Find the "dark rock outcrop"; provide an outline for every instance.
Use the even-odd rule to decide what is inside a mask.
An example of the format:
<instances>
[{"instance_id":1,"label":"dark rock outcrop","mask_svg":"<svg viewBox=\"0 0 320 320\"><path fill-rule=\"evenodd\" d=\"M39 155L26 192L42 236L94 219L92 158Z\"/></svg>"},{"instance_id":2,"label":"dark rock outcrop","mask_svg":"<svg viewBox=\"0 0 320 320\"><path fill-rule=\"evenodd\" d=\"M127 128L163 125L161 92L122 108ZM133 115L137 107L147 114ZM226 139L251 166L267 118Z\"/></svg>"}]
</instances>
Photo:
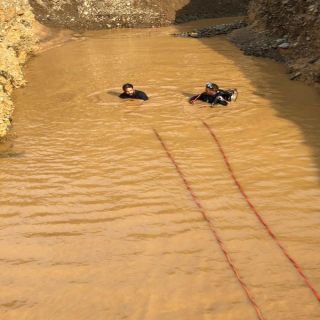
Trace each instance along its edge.
<instances>
[{"instance_id":1,"label":"dark rock outcrop","mask_svg":"<svg viewBox=\"0 0 320 320\"><path fill-rule=\"evenodd\" d=\"M200 38L209 37L213 37L219 35L225 35L231 33L233 30L240 29L247 26L247 22L245 20L241 20L233 23L216 25L211 26L199 29L195 29L195 30L178 33L173 34L174 36L185 37Z\"/></svg>"},{"instance_id":2,"label":"dark rock outcrop","mask_svg":"<svg viewBox=\"0 0 320 320\"><path fill-rule=\"evenodd\" d=\"M298 0L294 1L284 0L252 0L249 7L249 27L235 31L231 36L231 40L235 42L246 54L269 57L287 64L291 79L296 79L320 86L320 0Z\"/></svg>"},{"instance_id":3,"label":"dark rock outcrop","mask_svg":"<svg viewBox=\"0 0 320 320\"><path fill-rule=\"evenodd\" d=\"M248 7L249 0L190 0L187 5L182 8L176 12L175 22L179 23L187 21L208 18L216 18L246 15Z\"/></svg>"}]
</instances>

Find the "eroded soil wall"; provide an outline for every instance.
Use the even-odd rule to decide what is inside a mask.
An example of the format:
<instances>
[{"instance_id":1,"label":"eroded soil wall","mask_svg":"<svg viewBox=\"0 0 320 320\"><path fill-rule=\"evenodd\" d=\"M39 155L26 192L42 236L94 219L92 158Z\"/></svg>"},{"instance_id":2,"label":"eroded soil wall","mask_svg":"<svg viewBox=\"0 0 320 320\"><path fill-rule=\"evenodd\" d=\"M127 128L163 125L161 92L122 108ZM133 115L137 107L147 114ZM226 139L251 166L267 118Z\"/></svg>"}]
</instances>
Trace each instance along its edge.
<instances>
[{"instance_id":1,"label":"eroded soil wall","mask_svg":"<svg viewBox=\"0 0 320 320\"><path fill-rule=\"evenodd\" d=\"M24 85L24 81L23 77L22 68L28 57L35 49L37 40L34 33L34 18L29 4L27 0L0 0L0 139L5 136L11 124L11 117L13 110L13 104L11 100L11 96L13 89Z\"/></svg>"},{"instance_id":2,"label":"eroded soil wall","mask_svg":"<svg viewBox=\"0 0 320 320\"><path fill-rule=\"evenodd\" d=\"M30 4L33 6L37 19L43 23L50 26L61 26L74 29L101 29L119 27L163 26L175 22L182 22L195 19L204 18L229 16L241 14L245 14L249 0L160 0L73 0L58 0L54 1L48 0L30 0Z\"/></svg>"}]
</instances>

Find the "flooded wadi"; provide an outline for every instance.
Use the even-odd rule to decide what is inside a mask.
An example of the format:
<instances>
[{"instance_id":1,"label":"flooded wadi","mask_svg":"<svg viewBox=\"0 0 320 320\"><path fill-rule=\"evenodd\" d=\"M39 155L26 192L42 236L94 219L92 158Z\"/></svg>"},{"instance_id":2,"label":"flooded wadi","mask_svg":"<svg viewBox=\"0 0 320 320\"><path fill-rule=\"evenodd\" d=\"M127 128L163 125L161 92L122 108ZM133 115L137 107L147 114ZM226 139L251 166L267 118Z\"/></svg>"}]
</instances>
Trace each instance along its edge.
<instances>
[{"instance_id":1,"label":"flooded wadi","mask_svg":"<svg viewBox=\"0 0 320 320\"><path fill-rule=\"evenodd\" d=\"M284 67L271 61L245 56L224 37L209 39L176 38L170 35L178 29L171 27L159 29L140 29L87 32L64 44L45 51L31 60L25 70L28 86L16 91L14 98L16 107L9 148L0 158L0 240L0 269L1 277L0 318L7 320L121 320L173 320L209 319L220 320L243 320L258 319L257 306L265 320L315 320L320 318L320 310L316 295L270 235L249 204L253 206L288 253L299 265L314 290L320 292L320 216L320 118L319 91L287 79ZM188 97L201 91L207 81L214 81L224 88L238 88L239 99L227 107L211 108L200 102L194 105L188 104ZM123 101L118 98L122 84L129 81L149 95L150 100L142 104ZM256 305L251 302L223 253L223 246ZM214 133L224 153L204 125L203 120ZM203 21L190 24L185 29L209 23ZM249 203L235 182L234 176L249 199ZM226 158L234 173L233 178L226 163ZM218 233L220 241L213 236L212 229Z\"/></svg>"}]
</instances>

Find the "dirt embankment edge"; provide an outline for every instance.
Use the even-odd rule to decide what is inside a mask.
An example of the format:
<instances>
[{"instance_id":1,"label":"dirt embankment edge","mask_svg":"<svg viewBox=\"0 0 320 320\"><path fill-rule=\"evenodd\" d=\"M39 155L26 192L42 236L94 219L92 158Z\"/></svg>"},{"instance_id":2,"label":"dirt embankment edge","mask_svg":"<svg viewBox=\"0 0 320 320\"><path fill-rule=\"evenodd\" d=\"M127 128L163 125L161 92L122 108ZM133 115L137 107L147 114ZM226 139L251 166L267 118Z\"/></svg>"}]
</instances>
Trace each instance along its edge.
<instances>
[{"instance_id":1,"label":"dirt embankment edge","mask_svg":"<svg viewBox=\"0 0 320 320\"><path fill-rule=\"evenodd\" d=\"M22 68L29 56L33 53L37 46L37 38L35 35L35 20L27 0L18 0L12 1L0 0L0 88L0 140L5 137L11 125L11 117L14 107L11 98L13 90L26 84L23 76Z\"/></svg>"}]
</instances>

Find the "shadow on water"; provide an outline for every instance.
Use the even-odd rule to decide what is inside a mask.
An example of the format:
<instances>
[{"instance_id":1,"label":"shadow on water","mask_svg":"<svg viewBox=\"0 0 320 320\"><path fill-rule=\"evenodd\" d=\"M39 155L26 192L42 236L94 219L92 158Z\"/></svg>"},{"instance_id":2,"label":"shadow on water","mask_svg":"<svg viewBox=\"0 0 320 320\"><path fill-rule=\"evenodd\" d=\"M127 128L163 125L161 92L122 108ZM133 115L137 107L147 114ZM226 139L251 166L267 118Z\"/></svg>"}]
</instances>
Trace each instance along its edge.
<instances>
[{"instance_id":1,"label":"shadow on water","mask_svg":"<svg viewBox=\"0 0 320 320\"><path fill-rule=\"evenodd\" d=\"M11 151L13 152L5 152L1 153L0 151L0 158L19 158L23 157L25 153L23 152L17 152Z\"/></svg>"},{"instance_id":2,"label":"shadow on water","mask_svg":"<svg viewBox=\"0 0 320 320\"><path fill-rule=\"evenodd\" d=\"M319 138L320 134L320 90L302 83L290 80L285 72L281 73L281 65L272 61L266 59L246 56L240 51L236 54L227 48L216 48L215 43L212 39L205 38L191 39L189 41L198 41L227 58L235 63L254 88L251 99L258 96L268 100L272 109L276 111L276 116L291 122L298 127L303 137L302 142L311 149L314 164L318 173L318 178L320 181L320 142ZM259 72L253 72L248 65L248 59L253 59L254 67ZM186 6L187 8L181 9L182 12L196 5L197 1L192 1ZM209 75L208 81L216 81L219 85L219 76L215 77L213 72L213 78ZM181 32L187 30L182 24L175 27ZM234 84L235 87L240 87L242 84ZM226 46L233 46L229 41ZM280 77L278 78L273 73L274 71ZM213 60L212 65L213 70L215 69ZM220 36L220 39L224 39L224 36ZM285 65L282 69L285 70Z\"/></svg>"},{"instance_id":3,"label":"shadow on water","mask_svg":"<svg viewBox=\"0 0 320 320\"><path fill-rule=\"evenodd\" d=\"M181 92L189 101L189 98L193 96L194 94L195 93L187 92Z\"/></svg>"},{"instance_id":4,"label":"shadow on water","mask_svg":"<svg viewBox=\"0 0 320 320\"><path fill-rule=\"evenodd\" d=\"M0 142L0 159L11 158L19 158L24 157L25 153L26 152L19 152L14 150L14 146L12 143L8 142Z\"/></svg>"},{"instance_id":5,"label":"shadow on water","mask_svg":"<svg viewBox=\"0 0 320 320\"><path fill-rule=\"evenodd\" d=\"M107 91L108 94L113 96L118 97L119 96L119 92L113 91Z\"/></svg>"}]
</instances>

